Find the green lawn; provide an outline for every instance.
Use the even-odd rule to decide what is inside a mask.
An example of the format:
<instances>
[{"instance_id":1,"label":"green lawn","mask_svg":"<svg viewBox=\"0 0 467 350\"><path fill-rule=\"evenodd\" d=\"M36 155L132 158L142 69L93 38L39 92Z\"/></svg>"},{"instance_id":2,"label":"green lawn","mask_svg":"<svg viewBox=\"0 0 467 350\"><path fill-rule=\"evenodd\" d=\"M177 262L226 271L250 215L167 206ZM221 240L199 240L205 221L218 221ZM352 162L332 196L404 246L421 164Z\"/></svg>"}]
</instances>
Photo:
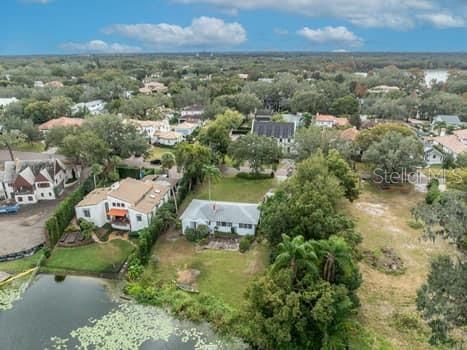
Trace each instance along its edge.
<instances>
[{"instance_id":1,"label":"green lawn","mask_svg":"<svg viewBox=\"0 0 467 350\"><path fill-rule=\"evenodd\" d=\"M162 154L167 153L173 153L174 149L169 147L165 147L155 146L156 147L152 147L147 157L145 158L149 161L161 158Z\"/></svg>"},{"instance_id":2,"label":"green lawn","mask_svg":"<svg viewBox=\"0 0 467 350\"><path fill-rule=\"evenodd\" d=\"M2 271L14 274L22 272L30 269L36 267L43 255L41 250L32 256L13 261L5 262L0 263L0 271Z\"/></svg>"},{"instance_id":3,"label":"green lawn","mask_svg":"<svg viewBox=\"0 0 467 350\"><path fill-rule=\"evenodd\" d=\"M15 146L14 148L16 151L33 152L43 152L45 149L45 147L43 143L41 142L35 142L31 143L25 142Z\"/></svg>"},{"instance_id":4,"label":"green lawn","mask_svg":"<svg viewBox=\"0 0 467 350\"><path fill-rule=\"evenodd\" d=\"M200 292L211 295L236 308L240 308L245 299L244 294L248 286L255 277L264 270L268 262L268 248L261 244L254 245L251 250L243 254L238 252L218 250L198 250L196 244L188 242L183 238L173 241L160 237L152 254L159 263L151 263L145 271L144 279L151 281L155 279L162 281L169 282L177 279L177 271L193 268L199 270L200 274L197 280L197 286Z\"/></svg>"},{"instance_id":5,"label":"green lawn","mask_svg":"<svg viewBox=\"0 0 467 350\"><path fill-rule=\"evenodd\" d=\"M46 263L46 269L55 270L98 273L109 273L116 272L131 253L134 248L132 244L123 240L114 240L110 242L102 244L93 244L86 246L74 248L63 248L59 247L55 248L51 256Z\"/></svg>"},{"instance_id":6,"label":"green lawn","mask_svg":"<svg viewBox=\"0 0 467 350\"><path fill-rule=\"evenodd\" d=\"M271 189L277 186L277 182L275 179L255 180L248 180L235 177L222 177L218 182L214 182L211 187L211 196L212 200L223 201L245 202L250 203L258 203L263 199L265 194ZM206 182L197 187L195 191L186 197L184 205L188 205L193 199L209 199L207 180ZM184 207L182 204L182 213Z\"/></svg>"}]
</instances>

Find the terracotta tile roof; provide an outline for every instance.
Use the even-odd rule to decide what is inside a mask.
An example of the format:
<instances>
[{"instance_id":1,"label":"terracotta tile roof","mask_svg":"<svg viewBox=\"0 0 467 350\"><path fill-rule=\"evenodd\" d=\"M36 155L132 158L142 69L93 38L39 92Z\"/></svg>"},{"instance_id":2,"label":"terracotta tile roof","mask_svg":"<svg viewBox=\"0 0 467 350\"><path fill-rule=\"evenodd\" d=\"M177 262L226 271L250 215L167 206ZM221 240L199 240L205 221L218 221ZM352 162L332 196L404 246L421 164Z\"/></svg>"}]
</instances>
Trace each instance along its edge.
<instances>
[{"instance_id":1,"label":"terracotta tile roof","mask_svg":"<svg viewBox=\"0 0 467 350\"><path fill-rule=\"evenodd\" d=\"M353 128L349 128L344 130L340 133L340 139L344 140L345 141L355 141L360 132L354 127Z\"/></svg>"},{"instance_id":2,"label":"terracotta tile roof","mask_svg":"<svg viewBox=\"0 0 467 350\"><path fill-rule=\"evenodd\" d=\"M347 118L335 118L336 124L336 125L341 126L346 126L350 124Z\"/></svg>"},{"instance_id":3,"label":"terracotta tile roof","mask_svg":"<svg viewBox=\"0 0 467 350\"><path fill-rule=\"evenodd\" d=\"M467 140L467 129L461 129L463 130L458 130L454 131L454 133L458 138L463 140Z\"/></svg>"},{"instance_id":4,"label":"terracotta tile roof","mask_svg":"<svg viewBox=\"0 0 467 350\"><path fill-rule=\"evenodd\" d=\"M59 117L61 118L52 119L44 123L39 126L39 130L48 130L53 128L62 126L63 127L76 126L80 126L84 123L84 119L79 118Z\"/></svg>"},{"instance_id":5,"label":"terracotta tile roof","mask_svg":"<svg viewBox=\"0 0 467 350\"><path fill-rule=\"evenodd\" d=\"M455 154L459 154L464 152L467 151L467 146L461 142L457 136L455 135L447 135L445 136L435 137L433 140L437 143L450 150Z\"/></svg>"},{"instance_id":6,"label":"terracotta tile roof","mask_svg":"<svg viewBox=\"0 0 467 350\"><path fill-rule=\"evenodd\" d=\"M176 132L156 132L155 134L159 139L172 140L177 140L181 138L182 136L180 133Z\"/></svg>"},{"instance_id":7,"label":"terracotta tile roof","mask_svg":"<svg viewBox=\"0 0 467 350\"><path fill-rule=\"evenodd\" d=\"M336 117L332 115L328 115L318 114L317 116L316 114L315 120L321 122L335 122L337 118Z\"/></svg>"},{"instance_id":8,"label":"terracotta tile roof","mask_svg":"<svg viewBox=\"0 0 467 350\"><path fill-rule=\"evenodd\" d=\"M77 207L83 207L96 205L103 201L107 199L107 193L108 195L110 189L108 188L97 188L88 194L82 201L77 204Z\"/></svg>"}]
</instances>

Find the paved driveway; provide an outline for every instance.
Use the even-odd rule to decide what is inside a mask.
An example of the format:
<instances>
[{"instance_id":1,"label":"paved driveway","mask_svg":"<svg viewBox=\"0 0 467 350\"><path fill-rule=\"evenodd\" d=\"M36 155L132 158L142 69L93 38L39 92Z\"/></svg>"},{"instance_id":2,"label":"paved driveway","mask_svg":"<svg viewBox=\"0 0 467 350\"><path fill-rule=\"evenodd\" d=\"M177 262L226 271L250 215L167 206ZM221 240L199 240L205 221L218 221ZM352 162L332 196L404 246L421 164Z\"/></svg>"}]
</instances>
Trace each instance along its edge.
<instances>
[{"instance_id":1,"label":"paved driveway","mask_svg":"<svg viewBox=\"0 0 467 350\"><path fill-rule=\"evenodd\" d=\"M17 214L0 214L0 256L14 253L29 249L45 242L45 222L53 212L60 200L53 201L43 201L36 204L22 206Z\"/></svg>"}]
</instances>

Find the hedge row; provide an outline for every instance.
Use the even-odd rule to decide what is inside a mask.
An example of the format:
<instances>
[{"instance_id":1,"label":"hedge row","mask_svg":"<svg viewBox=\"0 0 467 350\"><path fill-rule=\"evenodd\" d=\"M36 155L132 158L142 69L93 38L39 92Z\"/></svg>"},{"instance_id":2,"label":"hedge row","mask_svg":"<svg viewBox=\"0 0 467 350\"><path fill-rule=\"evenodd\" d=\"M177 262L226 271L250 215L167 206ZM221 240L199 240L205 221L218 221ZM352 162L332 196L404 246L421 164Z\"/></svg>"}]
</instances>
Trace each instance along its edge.
<instances>
[{"instance_id":1,"label":"hedge row","mask_svg":"<svg viewBox=\"0 0 467 350\"><path fill-rule=\"evenodd\" d=\"M55 210L53 215L46 221L46 230L48 245L50 248L54 247L75 215L75 207L93 188L93 183L91 178L89 178L62 201Z\"/></svg>"}]
</instances>

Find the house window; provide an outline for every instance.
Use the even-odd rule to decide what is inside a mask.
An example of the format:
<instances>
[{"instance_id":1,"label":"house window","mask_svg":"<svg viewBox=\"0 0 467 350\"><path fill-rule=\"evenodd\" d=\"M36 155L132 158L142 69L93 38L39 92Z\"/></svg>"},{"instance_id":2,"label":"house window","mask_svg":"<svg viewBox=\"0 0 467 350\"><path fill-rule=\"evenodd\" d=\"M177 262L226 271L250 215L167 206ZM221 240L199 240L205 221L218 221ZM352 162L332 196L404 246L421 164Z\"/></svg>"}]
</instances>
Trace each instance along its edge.
<instances>
[{"instance_id":1,"label":"house window","mask_svg":"<svg viewBox=\"0 0 467 350\"><path fill-rule=\"evenodd\" d=\"M49 196L52 197L52 193L50 192L49 191Z\"/></svg>"},{"instance_id":2,"label":"house window","mask_svg":"<svg viewBox=\"0 0 467 350\"><path fill-rule=\"evenodd\" d=\"M28 201L33 201L33 197L32 196L28 196Z\"/></svg>"},{"instance_id":3,"label":"house window","mask_svg":"<svg viewBox=\"0 0 467 350\"><path fill-rule=\"evenodd\" d=\"M23 200L23 198L21 197L17 197L18 202L22 202Z\"/></svg>"},{"instance_id":4,"label":"house window","mask_svg":"<svg viewBox=\"0 0 467 350\"><path fill-rule=\"evenodd\" d=\"M239 228L244 229L252 229L253 227L253 225L251 224L247 224L239 223Z\"/></svg>"},{"instance_id":5,"label":"house window","mask_svg":"<svg viewBox=\"0 0 467 350\"><path fill-rule=\"evenodd\" d=\"M116 207L117 205L114 201L112 204L113 207Z\"/></svg>"},{"instance_id":6,"label":"house window","mask_svg":"<svg viewBox=\"0 0 467 350\"><path fill-rule=\"evenodd\" d=\"M136 215L136 218L137 222L142 222L142 215Z\"/></svg>"},{"instance_id":7,"label":"house window","mask_svg":"<svg viewBox=\"0 0 467 350\"><path fill-rule=\"evenodd\" d=\"M83 212L84 217L89 218L91 217L90 210L88 209L84 209Z\"/></svg>"},{"instance_id":8,"label":"house window","mask_svg":"<svg viewBox=\"0 0 467 350\"><path fill-rule=\"evenodd\" d=\"M44 197L44 193L41 193L41 197Z\"/></svg>"}]
</instances>

